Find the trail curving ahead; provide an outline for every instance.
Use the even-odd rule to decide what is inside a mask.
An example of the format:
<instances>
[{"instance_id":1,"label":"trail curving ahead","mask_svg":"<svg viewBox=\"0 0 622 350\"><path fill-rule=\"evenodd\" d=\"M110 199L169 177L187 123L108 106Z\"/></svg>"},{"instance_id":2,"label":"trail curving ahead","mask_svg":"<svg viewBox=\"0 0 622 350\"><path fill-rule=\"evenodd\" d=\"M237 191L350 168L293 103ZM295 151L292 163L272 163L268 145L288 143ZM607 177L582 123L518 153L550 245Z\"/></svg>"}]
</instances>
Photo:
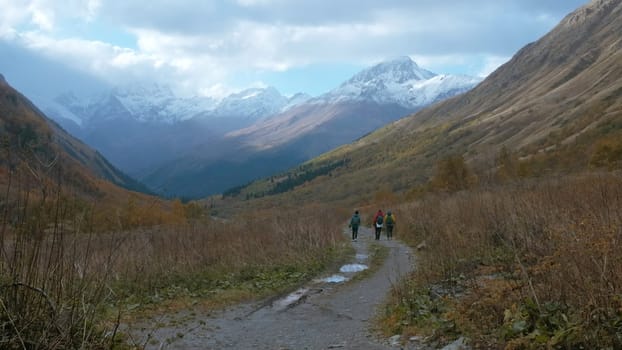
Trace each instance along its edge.
<instances>
[{"instance_id":1,"label":"trail curving ahead","mask_svg":"<svg viewBox=\"0 0 622 350\"><path fill-rule=\"evenodd\" d=\"M192 315L187 311L165 318L166 325L150 332L148 341L146 331L133 333L134 339L146 344L146 349L393 349L386 340L379 340L370 330L372 320L390 290L391 286L414 269L413 254L409 247L396 240L387 241L384 235L379 243L389 248L389 253L382 266L366 278L345 283L338 283L316 280L287 296L276 300L244 304L207 315ZM370 229L361 227L358 242L352 242L357 256L348 270L355 270L368 262L367 247L373 240L373 233ZM352 277L355 272L333 273L326 274L329 281Z\"/></svg>"}]
</instances>

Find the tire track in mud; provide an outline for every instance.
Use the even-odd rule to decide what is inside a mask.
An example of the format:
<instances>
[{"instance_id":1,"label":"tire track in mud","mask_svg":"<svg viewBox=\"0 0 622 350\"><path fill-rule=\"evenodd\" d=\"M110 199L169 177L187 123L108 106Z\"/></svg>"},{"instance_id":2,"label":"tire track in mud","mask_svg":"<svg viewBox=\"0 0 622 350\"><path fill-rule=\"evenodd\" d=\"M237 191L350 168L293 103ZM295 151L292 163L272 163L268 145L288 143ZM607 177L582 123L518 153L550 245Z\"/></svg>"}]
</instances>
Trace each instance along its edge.
<instances>
[{"instance_id":1,"label":"tire track in mud","mask_svg":"<svg viewBox=\"0 0 622 350\"><path fill-rule=\"evenodd\" d=\"M384 237L379 243L389 248L389 253L382 266L366 278L345 283L338 281L351 278L367 264L369 243L373 242L373 232L367 228L360 228L358 242L352 242L356 252L355 260L349 265L344 265L339 273L334 272L304 286L285 297L268 299L260 302L237 305L225 310L203 315L187 311L165 316L152 324L167 324L162 327L146 330L145 324L133 326L130 331L134 340L139 344L145 344L147 349L363 349L393 349L386 340L378 340L370 331L372 320L393 284L412 271L414 264L412 252L407 246L396 240L387 241Z\"/></svg>"}]
</instances>

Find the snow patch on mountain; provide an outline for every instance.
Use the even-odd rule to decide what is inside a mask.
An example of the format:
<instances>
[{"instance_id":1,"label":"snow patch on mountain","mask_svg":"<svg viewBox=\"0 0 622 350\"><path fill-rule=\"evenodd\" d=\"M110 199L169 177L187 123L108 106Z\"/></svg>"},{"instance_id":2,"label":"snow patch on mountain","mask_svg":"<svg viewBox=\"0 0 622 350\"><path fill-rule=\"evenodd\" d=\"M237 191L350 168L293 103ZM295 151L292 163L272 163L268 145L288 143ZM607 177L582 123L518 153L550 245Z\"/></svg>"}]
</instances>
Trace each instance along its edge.
<instances>
[{"instance_id":1,"label":"snow patch on mountain","mask_svg":"<svg viewBox=\"0 0 622 350\"><path fill-rule=\"evenodd\" d=\"M110 93L109 97L117 99L127 110L132 117L143 122L162 122L170 124L188 119L203 111L213 109L217 101L208 97L179 98L175 96L169 87L156 84L148 85L134 84L113 89Z\"/></svg>"},{"instance_id":2,"label":"snow patch on mountain","mask_svg":"<svg viewBox=\"0 0 622 350\"><path fill-rule=\"evenodd\" d=\"M400 104L404 105L421 106L432 103L467 91L471 89L481 81L481 78L462 75L436 75L430 79L413 83L409 88L410 98L404 99Z\"/></svg>"},{"instance_id":3,"label":"snow patch on mountain","mask_svg":"<svg viewBox=\"0 0 622 350\"><path fill-rule=\"evenodd\" d=\"M288 99L282 95L273 86L266 88L252 88L230 95L222 100L213 111L214 115L226 117L229 116L243 116L250 119L259 119L280 112L283 107L288 104Z\"/></svg>"}]
</instances>

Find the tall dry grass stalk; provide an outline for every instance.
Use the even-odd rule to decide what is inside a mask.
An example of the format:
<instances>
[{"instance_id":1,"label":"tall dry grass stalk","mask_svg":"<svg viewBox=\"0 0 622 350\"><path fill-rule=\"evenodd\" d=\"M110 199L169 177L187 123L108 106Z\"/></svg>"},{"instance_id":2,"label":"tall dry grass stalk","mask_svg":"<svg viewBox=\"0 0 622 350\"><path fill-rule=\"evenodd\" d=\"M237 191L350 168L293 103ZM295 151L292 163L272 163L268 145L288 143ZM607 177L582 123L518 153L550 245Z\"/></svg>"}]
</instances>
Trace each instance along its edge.
<instances>
[{"instance_id":1,"label":"tall dry grass stalk","mask_svg":"<svg viewBox=\"0 0 622 350\"><path fill-rule=\"evenodd\" d=\"M496 329L511 318L507 313L516 311L516 305L526 302L533 306L532 314L551 315L551 307L570 319L564 327L578 327L593 340L602 340L602 344L608 346L622 346L622 235L622 177L616 173L603 173L519 183L498 187L482 188L450 195L436 194L402 206L397 210L400 236L416 245L424 241L429 249L419 252L417 279L420 283L454 285L458 281L470 282L472 296L463 297L463 318L472 318L473 328ZM497 289L493 292L488 287L494 283Z\"/></svg>"},{"instance_id":2,"label":"tall dry grass stalk","mask_svg":"<svg viewBox=\"0 0 622 350\"><path fill-rule=\"evenodd\" d=\"M2 221L0 231L0 347L21 349L42 348L50 349L94 347L104 346L104 330L96 326L96 315L105 295L104 284L106 275L84 275L75 268L79 265L89 265L85 254L77 244L76 235L68 235L69 231L84 235L87 251L91 235L80 232L81 217L89 211L79 202L66 198L60 178L62 170L59 165L35 168L22 160L9 172L5 182L0 203ZM55 172L52 177L42 171ZM50 178L58 178L55 183Z\"/></svg>"}]
</instances>

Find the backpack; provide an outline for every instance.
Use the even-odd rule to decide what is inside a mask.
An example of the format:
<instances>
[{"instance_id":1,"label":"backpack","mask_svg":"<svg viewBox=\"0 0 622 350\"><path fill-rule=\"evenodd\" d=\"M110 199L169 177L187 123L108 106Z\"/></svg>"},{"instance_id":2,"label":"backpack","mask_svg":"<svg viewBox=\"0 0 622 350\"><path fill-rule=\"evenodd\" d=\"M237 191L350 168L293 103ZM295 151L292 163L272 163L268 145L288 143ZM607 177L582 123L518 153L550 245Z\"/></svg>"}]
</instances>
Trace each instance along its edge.
<instances>
[{"instance_id":1,"label":"backpack","mask_svg":"<svg viewBox=\"0 0 622 350\"><path fill-rule=\"evenodd\" d=\"M382 215L378 215L376 220L376 224L380 226L383 224L383 217Z\"/></svg>"},{"instance_id":2,"label":"backpack","mask_svg":"<svg viewBox=\"0 0 622 350\"><path fill-rule=\"evenodd\" d=\"M351 225L355 225L356 226L360 225L360 217L357 215L353 217L351 221Z\"/></svg>"},{"instance_id":3,"label":"backpack","mask_svg":"<svg viewBox=\"0 0 622 350\"><path fill-rule=\"evenodd\" d=\"M387 225L389 226L393 226L395 222L394 223L394 219L392 215L387 215L386 220Z\"/></svg>"}]
</instances>

